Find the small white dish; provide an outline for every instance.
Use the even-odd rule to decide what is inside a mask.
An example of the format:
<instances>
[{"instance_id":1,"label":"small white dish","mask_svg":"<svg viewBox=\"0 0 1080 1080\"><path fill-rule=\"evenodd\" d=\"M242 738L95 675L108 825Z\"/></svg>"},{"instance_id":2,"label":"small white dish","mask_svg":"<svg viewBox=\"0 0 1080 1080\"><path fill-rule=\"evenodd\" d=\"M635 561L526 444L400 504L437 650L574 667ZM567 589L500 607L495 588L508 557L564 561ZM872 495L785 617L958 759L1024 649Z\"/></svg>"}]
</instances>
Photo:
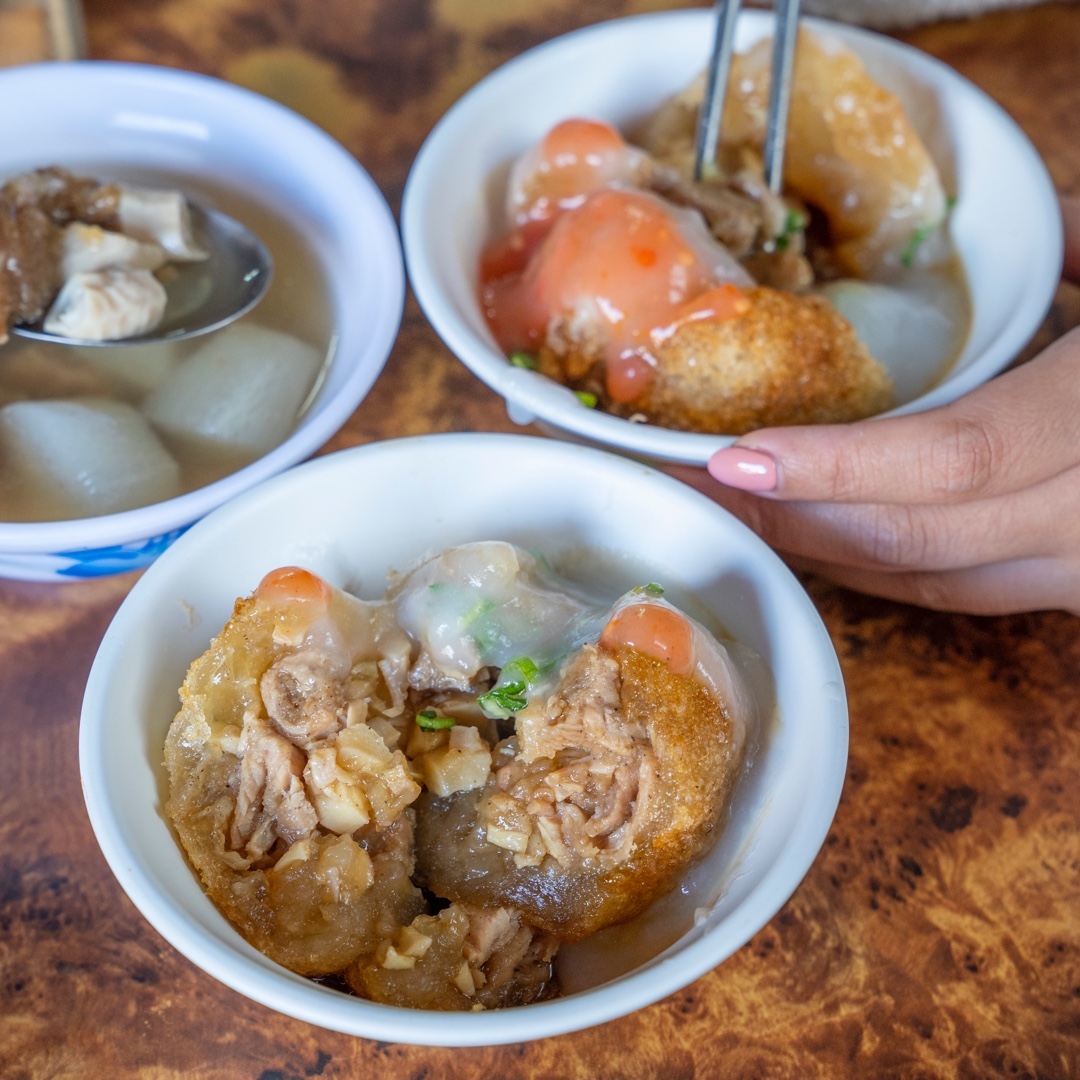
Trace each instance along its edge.
<instances>
[{"instance_id":1,"label":"small white dish","mask_svg":"<svg viewBox=\"0 0 1080 1080\"><path fill-rule=\"evenodd\" d=\"M683 87L707 64L713 15L706 9L642 15L596 25L550 41L510 61L477 84L448 111L427 139L410 173L403 204L403 238L410 279L422 308L446 344L475 374L506 399L510 418L522 424L537 420L550 432L657 459L701 465L732 437L688 433L639 424L584 407L569 390L532 372L511 367L487 328L477 298L479 250L503 226L502 191L509 163L559 121L573 116L599 118L626 130ZM807 25L844 41L862 58L873 78L899 95L942 172L946 190L959 196L950 227L971 289L972 321L966 345L946 375L929 389L884 415L901 415L947 403L1005 369L1039 326L1061 277L1062 225L1053 186L1040 157L1019 127L991 98L944 64L905 44L849 26L806 18ZM772 13L744 10L735 33L740 52L773 31Z\"/></svg>"},{"instance_id":2,"label":"small white dish","mask_svg":"<svg viewBox=\"0 0 1080 1080\"><path fill-rule=\"evenodd\" d=\"M366 172L337 142L299 115L259 95L215 79L178 70L117 63L46 64L0 70L0 96L19 105L9 111L0 156L0 178L52 164L93 175L148 172L236 190L294 222L321 264L330 293L336 339L333 359L315 398L290 436L263 457L219 481L166 501L133 510L85 519L37 523L0 523L0 576L52 581L114 573L146 566L195 520L240 492L314 453L346 422L381 371L397 333L404 302L404 274L396 225L383 197Z\"/></svg>"},{"instance_id":3,"label":"small white dish","mask_svg":"<svg viewBox=\"0 0 1080 1080\"><path fill-rule=\"evenodd\" d=\"M330 454L278 476L211 514L176 542L136 584L104 636L86 688L80 731L80 764L85 800L98 842L122 887L153 926L188 959L222 982L273 1009L323 1027L381 1040L436 1045L488 1045L549 1036L604 1022L665 997L722 962L767 922L798 886L827 835L843 785L847 753L847 712L841 672L827 632L807 595L777 556L735 518L699 493L635 461L559 442L511 435L459 434L395 440ZM478 1013L419 1013L353 998L290 973L249 946L209 901L165 820L164 740L187 668L228 620L236 597L250 593L267 570L298 563L369 598L382 594L388 574L446 546L483 539L504 539L545 552L555 563L591 567L619 589L657 579L763 657L771 671L775 710L761 733L754 763L737 785L728 822L713 852L688 872L681 888L658 902L636 923L616 930L615 946L577 955L566 982L573 995L520 1008Z\"/></svg>"}]
</instances>

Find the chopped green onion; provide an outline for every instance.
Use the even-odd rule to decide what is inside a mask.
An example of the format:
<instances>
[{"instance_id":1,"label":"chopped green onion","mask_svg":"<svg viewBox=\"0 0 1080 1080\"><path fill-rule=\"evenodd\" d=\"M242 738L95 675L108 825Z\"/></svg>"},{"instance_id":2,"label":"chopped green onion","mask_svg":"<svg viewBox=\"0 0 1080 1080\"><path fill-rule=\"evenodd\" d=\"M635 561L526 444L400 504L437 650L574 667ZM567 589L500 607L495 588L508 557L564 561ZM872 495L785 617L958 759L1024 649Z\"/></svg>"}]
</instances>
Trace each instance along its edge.
<instances>
[{"instance_id":1,"label":"chopped green onion","mask_svg":"<svg viewBox=\"0 0 1080 1080\"><path fill-rule=\"evenodd\" d=\"M423 731L432 731L448 729L456 726L456 720L452 717L439 715L435 710L428 709L417 713L416 722Z\"/></svg>"},{"instance_id":2,"label":"chopped green onion","mask_svg":"<svg viewBox=\"0 0 1080 1080\"><path fill-rule=\"evenodd\" d=\"M946 210L951 211L956 205L958 201L958 197L955 195L949 195L946 199Z\"/></svg>"},{"instance_id":3,"label":"chopped green onion","mask_svg":"<svg viewBox=\"0 0 1080 1080\"><path fill-rule=\"evenodd\" d=\"M507 662L503 669L504 674L508 671L515 671L520 674L526 685L532 684L540 674L540 668L534 661L522 655Z\"/></svg>"},{"instance_id":4,"label":"chopped green onion","mask_svg":"<svg viewBox=\"0 0 1080 1080\"><path fill-rule=\"evenodd\" d=\"M466 629L478 620L492 611L496 605L494 600L485 598L478 600L461 616L460 625L461 629Z\"/></svg>"},{"instance_id":5,"label":"chopped green onion","mask_svg":"<svg viewBox=\"0 0 1080 1080\"><path fill-rule=\"evenodd\" d=\"M529 370L537 370L539 366L537 359L529 353L522 351L516 351L510 354L509 359L510 365L514 367Z\"/></svg>"},{"instance_id":6,"label":"chopped green onion","mask_svg":"<svg viewBox=\"0 0 1080 1080\"><path fill-rule=\"evenodd\" d=\"M485 655L490 654L501 641L501 637L497 628L489 624L472 632L472 635L480 652Z\"/></svg>"},{"instance_id":7,"label":"chopped green onion","mask_svg":"<svg viewBox=\"0 0 1080 1080\"><path fill-rule=\"evenodd\" d=\"M652 597L658 597L663 596L665 589L657 583L653 582L642 586L635 587L632 591L636 594L646 594Z\"/></svg>"},{"instance_id":8,"label":"chopped green onion","mask_svg":"<svg viewBox=\"0 0 1080 1080\"><path fill-rule=\"evenodd\" d=\"M509 719L528 705L525 695L526 685L524 681L515 681L496 687L477 698L477 703L486 716L497 719Z\"/></svg>"},{"instance_id":9,"label":"chopped green onion","mask_svg":"<svg viewBox=\"0 0 1080 1080\"><path fill-rule=\"evenodd\" d=\"M791 238L808 224L808 219L799 211L792 209L787 214L782 232L774 241L776 251L785 251L789 247Z\"/></svg>"},{"instance_id":10,"label":"chopped green onion","mask_svg":"<svg viewBox=\"0 0 1080 1080\"><path fill-rule=\"evenodd\" d=\"M583 391L575 391L575 394L579 401L588 408L595 408L598 402L597 395Z\"/></svg>"},{"instance_id":11,"label":"chopped green onion","mask_svg":"<svg viewBox=\"0 0 1080 1080\"><path fill-rule=\"evenodd\" d=\"M904 268L910 269L913 265L919 249L934 230L934 226L927 224L914 230L901 253L900 260Z\"/></svg>"}]
</instances>

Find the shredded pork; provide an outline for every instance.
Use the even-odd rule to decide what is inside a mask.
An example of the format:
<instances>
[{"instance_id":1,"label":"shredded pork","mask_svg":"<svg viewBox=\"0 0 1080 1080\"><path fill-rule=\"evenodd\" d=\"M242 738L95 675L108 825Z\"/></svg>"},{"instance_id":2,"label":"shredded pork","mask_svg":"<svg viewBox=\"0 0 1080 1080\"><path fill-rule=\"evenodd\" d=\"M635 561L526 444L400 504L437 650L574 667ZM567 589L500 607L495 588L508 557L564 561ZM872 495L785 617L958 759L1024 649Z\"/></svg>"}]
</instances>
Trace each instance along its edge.
<instances>
[{"instance_id":1,"label":"shredded pork","mask_svg":"<svg viewBox=\"0 0 1080 1080\"><path fill-rule=\"evenodd\" d=\"M305 757L301 750L272 730L267 722L251 711L245 714L239 745L240 776L230 837L233 850L244 852L252 860L262 859L279 838L290 845L311 835L318 824L317 815L307 797L303 779Z\"/></svg>"},{"instance_id":2,"label":"shredded pork","mask_svg":"<svg viewBox=\"0 0 1080 1080\"><path fill-rule=\"evenodd\" d=\"M566 665L558 691L539 706L530 707L518 716L517 754L503 752L496 775L496 790L487 799L481 811L489 842L514 852L517 865L537 865L549 854L564 868L592 861L607 867L627 860L649 811L656 770L655 756L643 725L630 724L622 717L619 665L614 656L587 644Z\"/></svg>"}]
</instances>

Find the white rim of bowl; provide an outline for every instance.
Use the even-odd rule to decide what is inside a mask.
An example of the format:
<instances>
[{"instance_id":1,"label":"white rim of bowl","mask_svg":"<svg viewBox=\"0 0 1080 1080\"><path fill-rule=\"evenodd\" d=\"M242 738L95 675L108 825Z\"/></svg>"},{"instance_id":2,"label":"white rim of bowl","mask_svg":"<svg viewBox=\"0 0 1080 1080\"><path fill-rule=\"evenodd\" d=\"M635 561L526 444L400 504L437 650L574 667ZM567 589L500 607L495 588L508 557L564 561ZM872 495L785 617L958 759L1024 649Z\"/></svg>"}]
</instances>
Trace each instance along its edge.
<instances>
[{"instance_id":1,"label":"white rim of bowl","mask_svg":"<svg viewBox=\"0 0 1080 1080\"><path fill-rule=\"evenodd\" d=\"M646 31L649 24L679 20L699 24L704 41L713 17L710 10L685 10L641 14L594 24L544 42L495 69L464 94L438 122L425 141L409 173L402 202L402 236L409 279L420 306L443 341L463 363L513 407L568 433L626 451L682 463L704 465L713 452L734 442L735 436L690 433L630 422L606 413L574 407L567 396L556 397L551 390L559 384L541 385L537 375L512 368L497 347L481 339L443 296L425 250L430 221L431 193L439 179L429 161L445 157L462 132L477 121L469 113L476 98L513 79L520 68L539 63L548 52L572 45L587 52L590 37L617 32ZM1006 368L1042 323L1060 280L1063 251L1063 232L1053 184L1045 165L1030 140L1008 113L981 89L944 63L914 47L873 32L845 24L807 17L802 22L841 39L870 42L898 56L909 69L948 83L955 93L974 101L993 118L1010 153L1028 168L1032 185L1041 191L1042 240L1052 254L1040 271L1029 277L1024 297L1006 331L961 372L912 401L871 418L879 419L921 411L952 401ZM773 23L774 15L769 11L743 10L739 17L754 23Z\"/></svg>"},{"instance_id":2,"label":"white rim of bowl","mask_svg":"<svg viewBox=\"0 0 1080 1080\"><path fill-rule=\"evenodd\" d=\"M796 890L814 862L832 824L847 770L848 716L840 666L828 632L808 595L778 556L741 522L700 493L657 471L607 451L524 435L484 433L454 433L389 440L344 450L310 461L263 483L215 511L172 545L146 572L117 611L99 647L86 685L79 734L80 771L85 804L101 850L121 887L150 924L183 955L215 979L251 999L294 1018L343 1033L387 1041L434 1046L482 1046L542 1038L594 1026L650 1005L717 967L765 925ZM155 888L126 839L108 792L100 782L108 749L102 728L113 669L122 665L127 623L136 620L158 579L169 574L204 529L243 519L249 510L318 473L362 466L370 470L390 467L396 454L428 443L433 454L449 442L457 446L476 445L489 460L496 460L501 447L532 443L532 451L579 473L585 454L601 469L634 474L636 482L703 503L767 563L778 588L796 603L811 635L814 665L823 675L822 693L831 722L823 740L821 777L796 828L787 836L782 852L755 891L730 912L712 934L635 971L583 993L523 1007L478 1013L440 1013L381 1005L319 986L259 955L233 930L232 941L194 930L181 906ZM719 950L713 942L722 927L724 944ZM762 905L761 892L773 898ZM297 1001L295 988L306 991Z\"/></svg>"},{"instance_id":3,"label":"white rim of bowl","mask_svg":"<svg viewBox=\"0 0 1080 1080\"><path fill-rule=\"evenodd\" d=\"M279 125L287 125L296 154L319 161L321 170L352 198L356 210L348 220L361 248L377 260L379 277L387 298L355 350L382 358L372 366L359 365L331 400L314 399L321 409L317 424L301 424L277 447L250 464L213 483L165 501L113 514L51 522L0 522L0 555L55 553L134 542L165 534L189 524L248 488L298 462L320 449L348 420L380 374L398 334L404 310L406 280L398 229L385 197L358 160L321 128L287 107L257 93L210 76L151 65L98 61L34 64L0 71L0 93L13 101L32 94L36 81L54 81L61 67L70 77L89 79L96 85L110 79L136 90L142 84L194 100L215 101L225 95L237 112L249 114L254 122L271 114Z\"/></svg>"}]
</instances>

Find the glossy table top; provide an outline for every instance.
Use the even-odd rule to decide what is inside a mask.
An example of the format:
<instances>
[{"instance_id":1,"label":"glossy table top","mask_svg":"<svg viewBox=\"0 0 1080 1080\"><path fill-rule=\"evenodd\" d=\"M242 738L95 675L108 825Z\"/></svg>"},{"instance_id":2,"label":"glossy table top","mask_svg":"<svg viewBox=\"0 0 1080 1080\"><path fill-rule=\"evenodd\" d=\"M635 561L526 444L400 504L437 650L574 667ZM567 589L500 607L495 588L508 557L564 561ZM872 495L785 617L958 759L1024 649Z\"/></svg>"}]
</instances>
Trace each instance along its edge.
<instances>
[{"instance_id":1,"label":"glossy table top","mask_svg":"<svg viewBox=\"0 0 1080 1080\"><path fill-rule=\"evenodd\" d=\"M851 701L851 749L847 783L829 839L802 885L773 921L719 969L651 1008L597 1029L529 1045L473 1050L439 1050L383 1044L330 1033L270 1012L223 987L182 958L151 929L118 888L95 844L78 788L77 729L82 691L99 639L134 579L130 576L54 587L0 582L0 1078L295 1080L308 1077L732 1077L1070 1077L1080 1069L1080 621L1059 613L992 619L933 614L806 581L839 651ZM397 209L410 162L427 131L453 101L487 71L532 44L592 20L675 4L607 0L590 4L541 0L87 0L86 12L92 56L169 64L219 75L277 98L314 119L358 155ZM953 65L1000 101L1033 138L1060 190L1080 193L1080 6L1055 4L911 31L904 38ZM373 392L327 449L431 430L513 430L499 401L447 352L410 299L400 340ZM1064 286L1032 350L1080 323L1080 290Z\"/></svg>"}]
</instances>

